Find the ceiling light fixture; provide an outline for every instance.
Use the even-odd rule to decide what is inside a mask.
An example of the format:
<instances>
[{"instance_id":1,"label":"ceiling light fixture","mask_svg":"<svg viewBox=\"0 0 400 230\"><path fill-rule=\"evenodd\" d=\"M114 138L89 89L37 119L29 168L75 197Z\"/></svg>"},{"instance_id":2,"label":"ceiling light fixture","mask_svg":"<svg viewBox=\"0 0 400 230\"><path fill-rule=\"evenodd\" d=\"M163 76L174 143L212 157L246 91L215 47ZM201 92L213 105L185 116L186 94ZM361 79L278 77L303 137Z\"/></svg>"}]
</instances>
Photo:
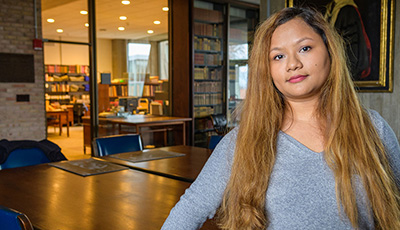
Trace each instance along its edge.
<instances>
[{"instance_id":1,"label":"ceiling light fixture","mask_svg":"<svg viewBox=\"0 0 400 230\"><path fill-rule=\"evenodd\" d=\"M161 22L157 20L153 22L153 23L157 25L161 24Z\"/></svg>"},{"instance_id":2,"label":"ceiling light fixture","mask_svg":"<svg viewBox=\"0 0 400 230\"><path fill-rule=\"evenodd\" d=\"M130 3L130 1L128 0L124 0L120 2L124 5L129 5Z\"/></svg>"},{"instance_id":3,"label":"ceiling light fixture","mask_svg":"<svg viewBox=\"0 0 400 230\"><path fill-rule=\"evenodd\" d=\"M48 18L47 21L49 23L54 23L56 21L54 19L50 18Z\"/></svg>"},{"instance_id":4,"label":"ceiling light fixture","mask_svg":"<svg viewBox=\"0 0 400 230\"><path fill-rule=\"evenodd\" d=\"M120 16L119 19L122 20L127 20L127 16Z\"/></svg>"},{"instance_id":5,"label":"ceiling light fixture","mask_svg":"<svg viewBox=\"0 0 400 230\"><path fill-rule=\"evenodd\" d=\"M56 31L59 33L63 33L63 29L57 29Z\"/></svg>"},{"instance_id":6,"label":"ceiling light fixture","mask_svg":"<svg viewBox=\"0 0 400 230\"><path fill-rule=\"evenodd\" d=\"M162 10L165 11L169 11L169 8L167 7L163 7Z\"/></svg>"},{"instance_id":7,"label":"ceiling light fixture","mask_svg":"<svg viewBox=\"0 0 400 230\"><path fill-rule=\"evenodd\" d=\"M80 14L85 15L89 14L87 13L89 12L85 10L81 10L80 13Z\"/></svg>"},{"instance_id":8,"label":"ceiling light fixture","mask_svg":"<svg viewBox=\"0 0 400 230\"><path fill-rule=\"evenodd\" d=\"M152 30L147 30L148 35L149 34L153 34L155 32Z\"/></svg>"},{"instance_id":9,"label":"ceiling light fixture","mask_svg":"<svg viewBox=\"0 0 400 230\"><path fill-rule=\"evenodd\" d=\"M118 27L119 32L120 31L124 31L125 29L125 27Z\"/></svg>"},{"instance_id":10,"label":"ceiling light fixture","mask_svg":"<svg viewBox=\"0 0 400 230\"><path fill-rule=\"evenodd\" d=\"M85 23L85 27L89 27L89 23Z\"/></svg>"}]
</instances>

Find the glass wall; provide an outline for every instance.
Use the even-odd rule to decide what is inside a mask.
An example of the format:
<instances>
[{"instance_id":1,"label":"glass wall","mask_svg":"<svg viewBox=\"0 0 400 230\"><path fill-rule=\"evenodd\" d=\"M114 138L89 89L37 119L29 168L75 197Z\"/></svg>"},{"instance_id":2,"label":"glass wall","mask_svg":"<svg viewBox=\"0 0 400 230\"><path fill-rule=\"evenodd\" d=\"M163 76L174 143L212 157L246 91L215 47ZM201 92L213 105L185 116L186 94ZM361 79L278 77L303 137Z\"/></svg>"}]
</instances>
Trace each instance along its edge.
<instances>
[{"instance_id":1,"label":"glass wall","mask_svg":"<svg viewBox=\"0 0 400 230\"><path fill-rule=\"evenodd\" d=\"M228 111L227 116L229 125L232 126L236 125L234 114L235 109L237 108L239 104L245 97L247 87L248 71L248 65L249 51L253 37L254 30L258 21L258 13L256 10L244 9L231 6L229 10L229 25L228 48L229 67L228 80Z\"/></svg>"}]
</instances>

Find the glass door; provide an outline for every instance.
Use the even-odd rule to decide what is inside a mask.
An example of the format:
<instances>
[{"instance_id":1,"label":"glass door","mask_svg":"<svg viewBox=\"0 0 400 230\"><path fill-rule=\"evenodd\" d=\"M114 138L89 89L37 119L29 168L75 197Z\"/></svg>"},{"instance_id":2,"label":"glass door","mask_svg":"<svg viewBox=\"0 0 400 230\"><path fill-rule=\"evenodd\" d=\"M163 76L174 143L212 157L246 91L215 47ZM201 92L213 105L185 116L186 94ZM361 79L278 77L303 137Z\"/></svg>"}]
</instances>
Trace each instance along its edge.
<instances>
[{"instance_id":1,"label":"glass door","mask_svg":"<svg viewBox=\"0 0 400 230\"><path fill-rule=\"evenodd\" d=\"M227 95L228 107L227 117L229 126L236 126L237 121L235 121L234 112L238 105L245 97L247 87L248 71L248 63L249 51L253 37L254 32L256 25L258 22L258 11L253 9L244 9L232 6L229 7L229 26L228 47L229 69L228 79L227 83L228 93Z\"/></svg>"}]
</instances>

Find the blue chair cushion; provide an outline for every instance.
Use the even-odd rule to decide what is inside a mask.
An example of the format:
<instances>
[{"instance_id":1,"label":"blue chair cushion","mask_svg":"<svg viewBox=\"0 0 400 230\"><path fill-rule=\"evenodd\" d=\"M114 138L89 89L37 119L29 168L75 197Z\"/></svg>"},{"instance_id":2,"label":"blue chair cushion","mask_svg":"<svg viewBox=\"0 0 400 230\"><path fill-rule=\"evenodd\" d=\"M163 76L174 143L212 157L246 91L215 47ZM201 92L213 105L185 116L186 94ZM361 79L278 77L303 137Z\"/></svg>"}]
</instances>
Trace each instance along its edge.
<instances>
[{"instance_id":1,"label":"blue chair cushion","mask_svg":"<svg viewBox=\"0 0 400 230\"><path fill-rule=\"evenodd\" d=\"M224 136L214 135L209 137L211 138L210 139L208 148L213 150L223 137Z\"/></svg>"},{"instance_id":2,"label":"blue chair cushion","mask_svg":"<svg viewBox=\"0 0 400 230\"><path fill-rule=\"evenodd\" d=\"M11 152L8 157L4 163L0 165L0 169L4 169L11 168L27 166L51 162L41 149L37 148L27 148L25 149L17 149Z\"/></svg>"},{"instance_id":3,"label":"blue chair cushion","mask_svg":"<svg viewBox=\"0 0 400 230\"><path fill-rule=\"evenodd\" d=\"M128 152L144 150L143 149L140 135L136 134L128 134L126 135L120 135L105 137L98 138L95 140L95 144L97 148L97 151L95 151L95 155L98 156L104 156L112 154Z\"/></svg>"},{"instance_id":4,"label":"blue chair cushion","mask_svg":"<svg viewBox=\"0 0 400 230\"><path fill-rule=\"evenodd\" d=\"M22 214L11 209L1 206L0 207L0 225L2 230L18 230L22 229L20 222L18 219L18 216L22 215Z\"/></svg>"}]
</instances>

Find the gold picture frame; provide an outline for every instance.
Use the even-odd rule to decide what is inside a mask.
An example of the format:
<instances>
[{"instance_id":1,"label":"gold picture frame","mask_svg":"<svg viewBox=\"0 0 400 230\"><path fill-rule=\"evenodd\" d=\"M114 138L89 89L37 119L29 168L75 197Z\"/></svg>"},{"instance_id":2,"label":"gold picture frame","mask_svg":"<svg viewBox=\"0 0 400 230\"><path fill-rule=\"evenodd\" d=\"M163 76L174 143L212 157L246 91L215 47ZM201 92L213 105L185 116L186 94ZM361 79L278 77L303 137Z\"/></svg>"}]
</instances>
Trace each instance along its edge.
<instances>
[{"instance_id":1,"label":"gold picture frame","mask_svg":"<svg viewBox=\"0 0 400 230\"><path fill-rule=\"evenodd\" d=\"M366 35L370 41L370 73L361 79L354 79L354 81L356 88L359 92L393 92L393 80L394 38L394 22L395 0L354 0L365 30ZM331 0L286 0L286 7L301 6L309 6L321 11L323 15L327 5ZM379 34L375 32L379 30Z\"/></svg>"}]
</instances>

